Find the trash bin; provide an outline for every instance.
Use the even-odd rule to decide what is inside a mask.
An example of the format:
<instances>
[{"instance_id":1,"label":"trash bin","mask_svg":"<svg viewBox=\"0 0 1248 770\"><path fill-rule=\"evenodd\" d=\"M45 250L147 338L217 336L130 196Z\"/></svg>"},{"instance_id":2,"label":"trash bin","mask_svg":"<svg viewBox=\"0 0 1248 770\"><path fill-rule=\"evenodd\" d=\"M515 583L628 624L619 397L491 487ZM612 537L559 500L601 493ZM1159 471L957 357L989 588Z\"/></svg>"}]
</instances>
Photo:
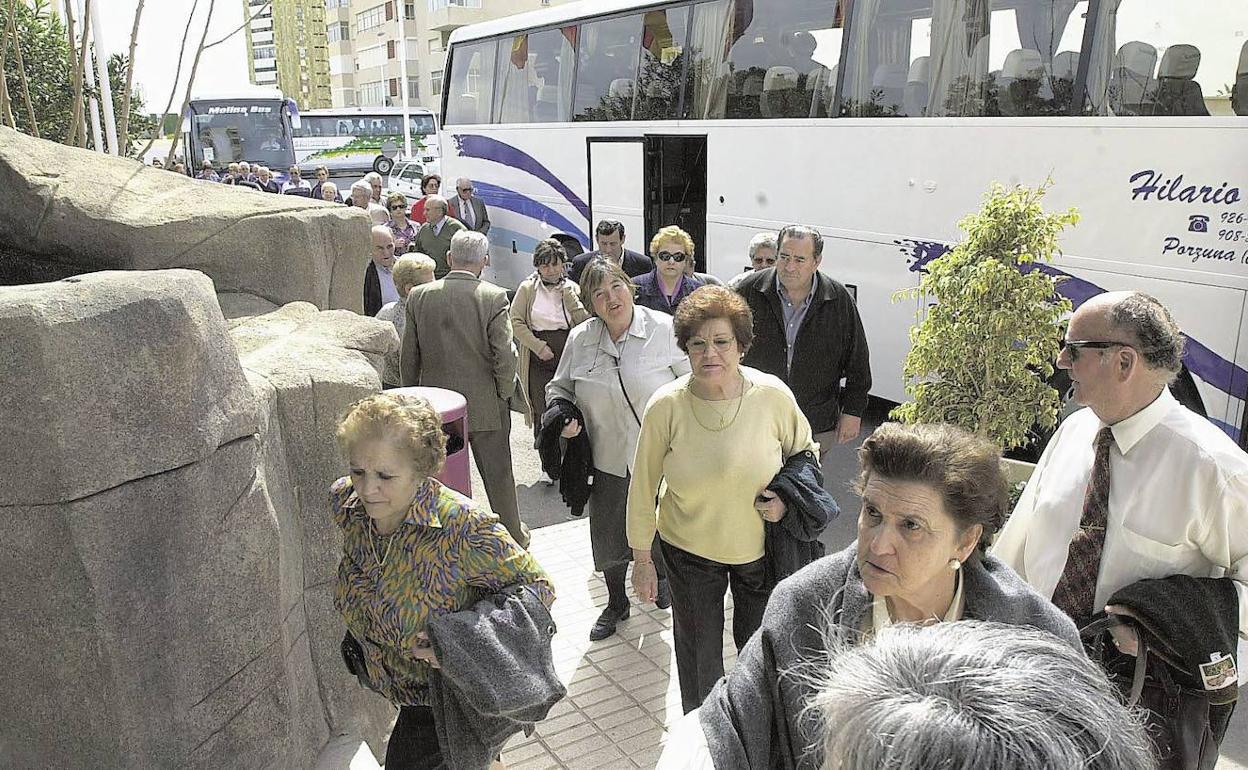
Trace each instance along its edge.
<instances>
[{"instance_id":1,"label":"trash bin","mask_svg":"<svg viewBox=\"0 0 1248 770\"><path fill-rule=\"evenodd\" d=\"M468 435L466 418L467 404L464 396L452 390L432 387L406 387L388 390L391 394L417 396L427 399L442 418L443 431L447 436L447 454L445 466L436 478L448 487L468 497L472 496L469 466Z\"/></svg>"}]
</instances>

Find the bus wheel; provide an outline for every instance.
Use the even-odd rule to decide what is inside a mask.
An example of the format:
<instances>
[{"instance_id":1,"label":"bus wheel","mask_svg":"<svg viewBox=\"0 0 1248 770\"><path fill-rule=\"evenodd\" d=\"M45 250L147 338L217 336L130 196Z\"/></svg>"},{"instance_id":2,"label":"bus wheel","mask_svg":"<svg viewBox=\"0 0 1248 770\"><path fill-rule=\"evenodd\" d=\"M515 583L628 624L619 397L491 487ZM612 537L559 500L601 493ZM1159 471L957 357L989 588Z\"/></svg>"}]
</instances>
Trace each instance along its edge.
<instances>
[{"instance_id":1,"label":"bus wheel","mask_svg":"<svg viewBox=\"0 0 1248 770\"><path fill-rule=\"evenodd\" d=\"M376 172L384 176L389 174L394 166L394 162L391 158L381 155L374 160L372 168Z\"/></svg>"}]
</instances>

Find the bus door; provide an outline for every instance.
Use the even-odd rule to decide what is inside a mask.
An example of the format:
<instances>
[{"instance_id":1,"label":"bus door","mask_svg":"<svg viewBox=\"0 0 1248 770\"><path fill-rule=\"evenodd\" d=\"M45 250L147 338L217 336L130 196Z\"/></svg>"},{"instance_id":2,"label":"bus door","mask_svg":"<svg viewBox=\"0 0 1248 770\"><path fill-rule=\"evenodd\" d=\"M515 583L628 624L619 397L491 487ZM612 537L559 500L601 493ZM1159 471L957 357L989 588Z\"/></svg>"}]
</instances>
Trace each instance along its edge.
<instances>
[{"instance_id":1,"label":"bus door","mask_svg":"<svg viewBox=\"0 0 1248 770\"><path fill-rule=\"evenodd\" d=\"M619 138L591 137L588 141L590 219L588 231L593 238L593 228L602 220L615 220L621 222L625 229L626 247L645 254L648 232L645 210L645 139L640 137ZM597 248L596 243L589 245L589 251Z\"/></svg>"},{"instance_id":2,"label":"bus door","mask_svg":"<svg viewBox=\"0 0 1248 770\"><path fill-rule=\"evenodd\" d=\"M649 135L642 137L592 137L588 139L591 228L604 219L618 220L624 225L627 239L626 245L636 251L647 254L649 240L662 226L677 225L690 234L696 245L695 256L697 270L704 271L706 264L704 249L706 236L707 186L706 136L668 135Z\"/></svg>"}]
</instances>

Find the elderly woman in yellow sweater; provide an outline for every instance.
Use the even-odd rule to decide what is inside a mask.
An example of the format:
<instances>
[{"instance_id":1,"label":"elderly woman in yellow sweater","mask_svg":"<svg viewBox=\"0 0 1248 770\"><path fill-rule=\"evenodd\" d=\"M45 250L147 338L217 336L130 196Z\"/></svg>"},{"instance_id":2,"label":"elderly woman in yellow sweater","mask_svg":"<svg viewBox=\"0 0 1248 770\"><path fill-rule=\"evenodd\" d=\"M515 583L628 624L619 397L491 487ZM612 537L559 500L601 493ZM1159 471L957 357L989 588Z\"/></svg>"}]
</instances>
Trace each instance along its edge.
<instances>
[{"instance_id":1,"label":"elderly woman in yellow sweater","mask_svg":"<svg viewBox=\"0 0 1248 770\"><path fill-rule=\"evenodd\" d=\"M693 372L658 389L645 408L628 496L628 540L634 554L633 586L642 601L654 601L658 585L649 548L657 529L670 580L674 642L683 709L686 713L697 707L724 673L722 658L725 588L731 589L734 603L733 637L739 651L759 626L768 597L764 564L764 521L780 521L786 513L784 503L766 488L789 457L807 450L818 453L810 428L789 388L779 378L739 364L752 340L752 313L742 298L730 289L712 286L698 289L680 304L673 320L678 344L688 356Z\"/></svg>"}]
</instances>

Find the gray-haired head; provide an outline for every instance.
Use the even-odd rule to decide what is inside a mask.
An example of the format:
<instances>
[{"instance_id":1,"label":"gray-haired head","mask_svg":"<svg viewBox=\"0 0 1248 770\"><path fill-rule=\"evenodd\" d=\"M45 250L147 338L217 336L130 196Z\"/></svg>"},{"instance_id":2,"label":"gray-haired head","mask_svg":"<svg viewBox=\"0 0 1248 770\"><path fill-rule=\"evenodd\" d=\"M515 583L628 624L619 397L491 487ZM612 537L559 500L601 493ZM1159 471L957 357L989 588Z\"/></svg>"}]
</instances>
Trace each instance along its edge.
<instances>
[{"instance_id":1,"label":"gray-haired head","mask_svg":"<svg viewBox=\"0 0 1248 770\"><path fill-rule=\"evenodd\" d=\"M484 234L475 231L461 230L452 237L448 253L448 260L451 267L477 272L486 265L488 254L488 239Z\"/></svg>"},{"instance_id":2,"label":"gray-haired head","mask_svg":"<svg viewBox=\"0 0 1248 770\"><path fill-rule=\"evenodd\" d=\"M1124 333L1125 337L1135 341L1135 346L1149 368L1160 372L1167 381L1171 380L1180 372L1186 340L1168 309L1156 298L1142 292L1133 291L1112 295L1111 299L1116 299L1108 309L1107 318L1114 328Z\"/></svg>"},{"instance_id":3,"label":"gray-haired head","mask_svg":"<svg viewBox=\"0 0 1248 770\"><path fill-rule=\"evenodd\" d=\"M366 182L362 180L359 180L351 184L351 193L359 192L367 194L371 196L371 186Z\"/></svg>"},{"instance_id":4,"label":"gray-haired head","mask_svg":"<svg viewBox=\"0 0 1248 770\"><path fill-rule=\"evenodd\" d=\"M944 768L948 770L1081 768L1087 770L1148 770L1157 766L1140 719L1120 703L1118 692L1096 664L1055 636L1034 628L975 621L965 621L928 626L898 625L881 630L870 642L852 647L847 641L832 644L830 663L806 714L822 727L819 746L823 770L865 770L879 768Z\"/></svg>"},{"instance_id":5,"label":"gray-haired head","mask_svg":"<svg viewBox=\"0 0 1248 770\"><path fill-rule=\"evenodd\" d=\"M759 232L749 241L748 254L751 261L759 248L766 247L776 251L777 245L776 236L770 233L764 232Z\"/></svg>"},{"instance_id":6,"label":"gray-haired head","mask_svg":"<svg viewBox=\"0 0 1248 770\"><path fill-rule=\"evenodd\" d=\"M427 213L431 207L441 212L444 216L448 208L448 202L446 198L440 195L432 194L425 197L425 209Z\"/></svg>"},{"instance_id":7,"label":"gray-haired head","mask_svg":"<svg viewBox=\"0 0 1248 770\"><path fill-rule=\"evenodd\" d=\"M817 259L821 258L824 243L822 235L812 227L797 224L784 226L779 232L776 238L777 249L782 248L786 238L807 239L811 240L813 244L813 257Z\"/></svg>"},{"instance_id":8,"label":"gray-haired head","mask_svg":"<svg viewBox=\"0 0 1248 770\"><path fill-rule=\"evenodd\" d=\"M363 182L371 188L372 184L381 184L383 180L380 174L374 171L366 174L362 179Z\"/></svg>"}]
</instances>

